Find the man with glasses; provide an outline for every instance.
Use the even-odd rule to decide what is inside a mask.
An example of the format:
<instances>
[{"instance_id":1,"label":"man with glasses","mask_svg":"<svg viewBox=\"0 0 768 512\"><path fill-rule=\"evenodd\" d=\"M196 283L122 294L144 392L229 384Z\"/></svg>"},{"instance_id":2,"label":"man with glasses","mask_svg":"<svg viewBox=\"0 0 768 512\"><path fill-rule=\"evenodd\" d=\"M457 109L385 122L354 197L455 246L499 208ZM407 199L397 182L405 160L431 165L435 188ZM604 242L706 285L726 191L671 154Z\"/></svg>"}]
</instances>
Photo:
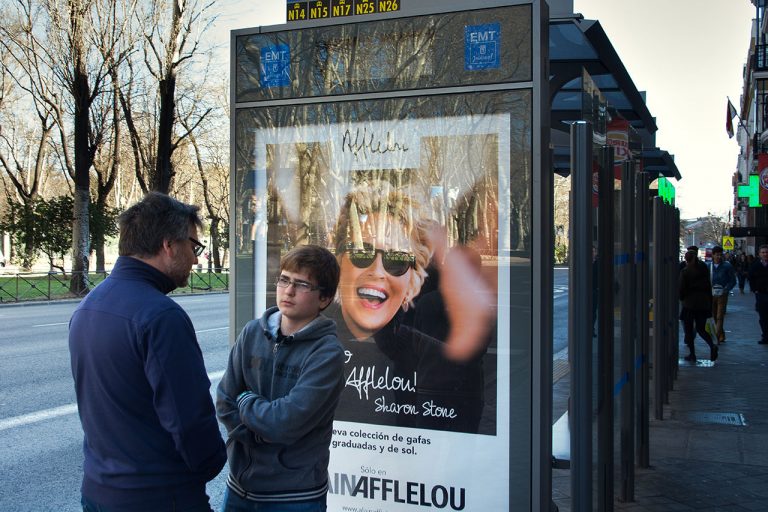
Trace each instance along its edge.
<instances>
[{"instance_id":1,"label":"man with glasses","mask_svg":"<svg viewBox=\"0 0 768 512\"><path fill-rule=\"evenodd\" d=\"M343 387L344 352L336 334L336 322L320 314L334 299L339 279L339 266L334 256L326 249L311 244L294 248L281 259L279 276L276 281L277 306L268 309L260 319L251 321L245 326L230 354L228 365L217 390L217 415L228 431L229 441L227 445L230 473L228 477L224 511L294 512L325 512L328 487L328 466L334 413Z\"/></svg>"},{"instance_id":2,"label":"man with glasses","mask_svg":"<svg viewBox=\"0 0 768 512\"><path fill-rule=\"evenodd\" d=\"M226 460L225 448L219 431L209 390L210 384L191 320L181 307L165 294L187 284L191 268L204 247L197 239L201 223L196 206L184 204L166 195L153 192L120 215L119 257L111 274L80 303L70 322L69 346L79 413L84 433L84 471L81 502L84 510L211 511L205 485L220 472Z\"/></svg>"}]
</instances>

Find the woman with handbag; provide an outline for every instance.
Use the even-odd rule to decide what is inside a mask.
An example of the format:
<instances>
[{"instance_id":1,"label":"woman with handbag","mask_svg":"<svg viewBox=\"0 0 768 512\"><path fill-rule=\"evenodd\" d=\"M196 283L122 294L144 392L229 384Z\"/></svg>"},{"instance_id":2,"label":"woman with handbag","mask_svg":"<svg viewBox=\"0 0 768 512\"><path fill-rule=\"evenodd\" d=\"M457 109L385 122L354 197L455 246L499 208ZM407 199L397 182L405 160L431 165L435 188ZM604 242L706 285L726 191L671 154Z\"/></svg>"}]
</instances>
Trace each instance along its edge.
<instances>
[{"instance_id":1,"label":"woman with handbag","mask_svg":"<svg viewBox=\"0 0 768 512\"><path fill-rule=\"evenodd\" d=\"M688 361L696 361L694 341L697 332L708 345L710 349L710 360L715 361L718 356L718 347L713 342L712 336L706 329L707 319L712 317L712 292L708 267L699 260L696 252L690 251L685 254L686 265L680 274L679 281L679 298L682 304L680 319L683 323L684 333L684 341L690 352L684 359Z\"/></svg>"}]
</instances>

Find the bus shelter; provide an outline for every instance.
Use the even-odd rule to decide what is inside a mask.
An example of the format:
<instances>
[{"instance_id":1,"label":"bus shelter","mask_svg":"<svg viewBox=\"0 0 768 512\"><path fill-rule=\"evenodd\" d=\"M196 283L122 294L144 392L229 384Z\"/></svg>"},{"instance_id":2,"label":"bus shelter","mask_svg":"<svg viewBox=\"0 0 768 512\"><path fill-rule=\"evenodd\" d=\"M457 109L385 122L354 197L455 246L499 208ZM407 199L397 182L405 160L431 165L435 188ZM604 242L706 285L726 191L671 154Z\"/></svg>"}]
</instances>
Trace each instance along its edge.
<instances>
[{"instance_id":1,"label":"bus shelter","mask_svg":"<svg viewBox=\"0 0 768 512\"><path fill-rule=\"evenodd\" d=\"M287 24L234 31L231 37L231 250L234 271L230 287L232 341L245 324L275 302L274 289L281 255L299 244L319 244L334 252L343 268L339 290L327 314L335 319L346 355L345 384L331 442L329 510L347 506L396 511L428 507L449 510L547 510L551 492L552 173L549 160L548 7L542 0L449 0L438 3L415 1L321 0L287 3ZM483 348L469 360L446 361L443 348L449 326L458 324L439 287L441 263L431 260L435 249L421 231L437 227L443 232L449 248L462 250L475 263L479 278L489 285L492 317ZM393 325L418 334L393 346Z\"/></svg>"},{"instance_id":2,"label":"bus shelter","mask_svg":"<svg viewBox=\"0 0 768 512\"><path fill-rule=\"evenodd\" d=\"M550 26L551 87L555 173L571 176L568 355L571 369L568 411L555 423L555 432L567 436L566 449L560 449L554 466L570 470L571 507L575 510L613 511L615 503L634 501L635 467L649 467L649 418L660 419L677 369L677 288L668 284L677 282L677 235L680 218L671 201L653 196L652 186L664 189L668 182L662 176L681 178L670 154L655 147L656 123L599 23L572 15L553 20Z\"/></svg>"}]
</instances>

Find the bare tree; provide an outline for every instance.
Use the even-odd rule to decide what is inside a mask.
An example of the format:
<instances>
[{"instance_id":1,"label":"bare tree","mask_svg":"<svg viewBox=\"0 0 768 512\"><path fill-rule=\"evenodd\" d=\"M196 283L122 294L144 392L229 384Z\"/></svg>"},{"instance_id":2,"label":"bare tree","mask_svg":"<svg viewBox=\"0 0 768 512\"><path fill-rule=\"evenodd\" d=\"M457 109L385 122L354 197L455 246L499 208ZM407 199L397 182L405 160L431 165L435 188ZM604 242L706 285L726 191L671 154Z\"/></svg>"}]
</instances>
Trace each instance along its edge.
<instances>
[{"instance_id":1,"label":"bare tree","mask_svg":"<svg viewBox=\"0 0 768 512\"><path fill-rule=\"evenodd\" d=\"M215 18L209 12L213 3L202 0L153 0L141 16L141 25L144 29L143 38L144 63L157 85L157 109L156 148L154 166L145 168L149 177L142 183L152 190L168 193L175 174L173 163L173 153L178 147L179 141L184 139L194 127L179 136L174 135L174 129L177 123L176 104L177 81L181 72L192 65L195 58L201 51L201 38Z\"/></svg>"},{"instance_id":2,"label":"bare tree","mask_svg":"<svg viewBox=\"0 0 768 512\"><path fill-rule=\"evenodd\" d=\"M717 245L722 244L722 238L726 233L728 225L727 220L723 217L712 212L708 212L707 216L703 220L700 230L700 240L709 241Z\"/></svg>"},{"instance_id":3,"label":"bare tree","mask_svg":"<svg viewBox=\"0 0 768 512\"><path fill-rule=\"evenodd\" d=\"M72 278L69 291L79 296L88 291L87 278L90 250L90 231L89 218L91 174L96 156L105 140L109 124L98 107L97 98L108 89L110 75L114 67L119 65L129 50L119 50L128 19L133 13L133 4L128 0L45 0L50 22L48 36L51 50L50 57L59 82L68 93L67 110L59 108L56 112L61 143L60 148L62 160L74 183Z\"/></svg>"},{"instance_id":4,"label":"bare tree","mask_svg":"<svg viewBox=\"0 0 768 512\"><path fill-rule=\"evenodd\" d=\"M50 142L55 121L54 108L59 102L60 93L56 87L52 68L46 54L43 30L35 26L35 21L43 11L43 7L30 1L19 0L0 13L7 21L0 26L0 164L15 192L16 198L24 207L24 211L31 211L40 196L51 162ZM36 257L37 247L31 226L24 235L23 245L22 268L30 268ZM19 115L22 111L31 115ZM25 123L25 118L33 121Z\"/></svg>"},{"instance_id":5,"label":"bare tree","mask_svg":"<svg viewBox=\"0 0 768 512\"><path fill-rule=\"evenodd\" d=\"M222 251L226 253L229 227L229 148L228 129L229 117L227 83L221 82L212 86L207 86L190 88L179 97L179 123L188 136L188 146L191 150L202 196L202 203L210 222L209 229L210 237L209 260L217 270L222 268ZM200 125L202 119L206 119L205 128L196 133L195 127Z\"/></svg>"}]
</instances>

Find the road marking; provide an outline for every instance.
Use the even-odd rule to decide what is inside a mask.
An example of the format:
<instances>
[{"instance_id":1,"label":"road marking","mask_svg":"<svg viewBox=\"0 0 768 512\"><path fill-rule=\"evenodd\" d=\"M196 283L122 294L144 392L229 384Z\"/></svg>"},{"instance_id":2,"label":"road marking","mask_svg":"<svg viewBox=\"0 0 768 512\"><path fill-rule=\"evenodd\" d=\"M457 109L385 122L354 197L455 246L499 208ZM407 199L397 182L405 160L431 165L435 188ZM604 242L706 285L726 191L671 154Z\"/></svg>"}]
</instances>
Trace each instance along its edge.
<instances>
[{"instance_id":1,"label":"road marking","mask_svg":"<svg viewBox=\"0 0 768 512\"><path fill-rule=\"evenodd\" d=\"M0 420L0 431L2 431L17 427L41 422L59 417L77 413L77 404L74 403L30 413ZM207 374L212 384L223 376L225 370L215 371Z\"/></svg>"},{"instance_id":2,"label":"road marking","mask_svg":"<svg viewBox=\"0 0 768 512\"><path fill-rule=\"evenodd\" d=\"M213 382L221 379L225 372L224 370L208 373L209 380L213 383Z\"/></svg>"},{"instance_id":3,"label":"road marking","mask_svg":"<svg viewBox=\"0 0 768 512\"><path fill-rule=\"evenodd\" d=\"M58 417L72 414L77 412L77 404L69 404L62 406L22 415L6 419L0 421L0 431L21 426L39 422Z\"/></svg>"},{"instance_id":4,"label":"road marking","mask_svg":"<svg viewBox=\"0 0 768 512\"><path fill-rule=\"evenodd\" d=\"M68 325L69 322L58 322L60 323L56 323L38 324L32 325L32 327L44 327L53 326ZM220 330L224 330L229 328L227 327L219 327L221 328L216 328L194 331L197 333L202 333Z\"/></svg>"}]
</instances>

